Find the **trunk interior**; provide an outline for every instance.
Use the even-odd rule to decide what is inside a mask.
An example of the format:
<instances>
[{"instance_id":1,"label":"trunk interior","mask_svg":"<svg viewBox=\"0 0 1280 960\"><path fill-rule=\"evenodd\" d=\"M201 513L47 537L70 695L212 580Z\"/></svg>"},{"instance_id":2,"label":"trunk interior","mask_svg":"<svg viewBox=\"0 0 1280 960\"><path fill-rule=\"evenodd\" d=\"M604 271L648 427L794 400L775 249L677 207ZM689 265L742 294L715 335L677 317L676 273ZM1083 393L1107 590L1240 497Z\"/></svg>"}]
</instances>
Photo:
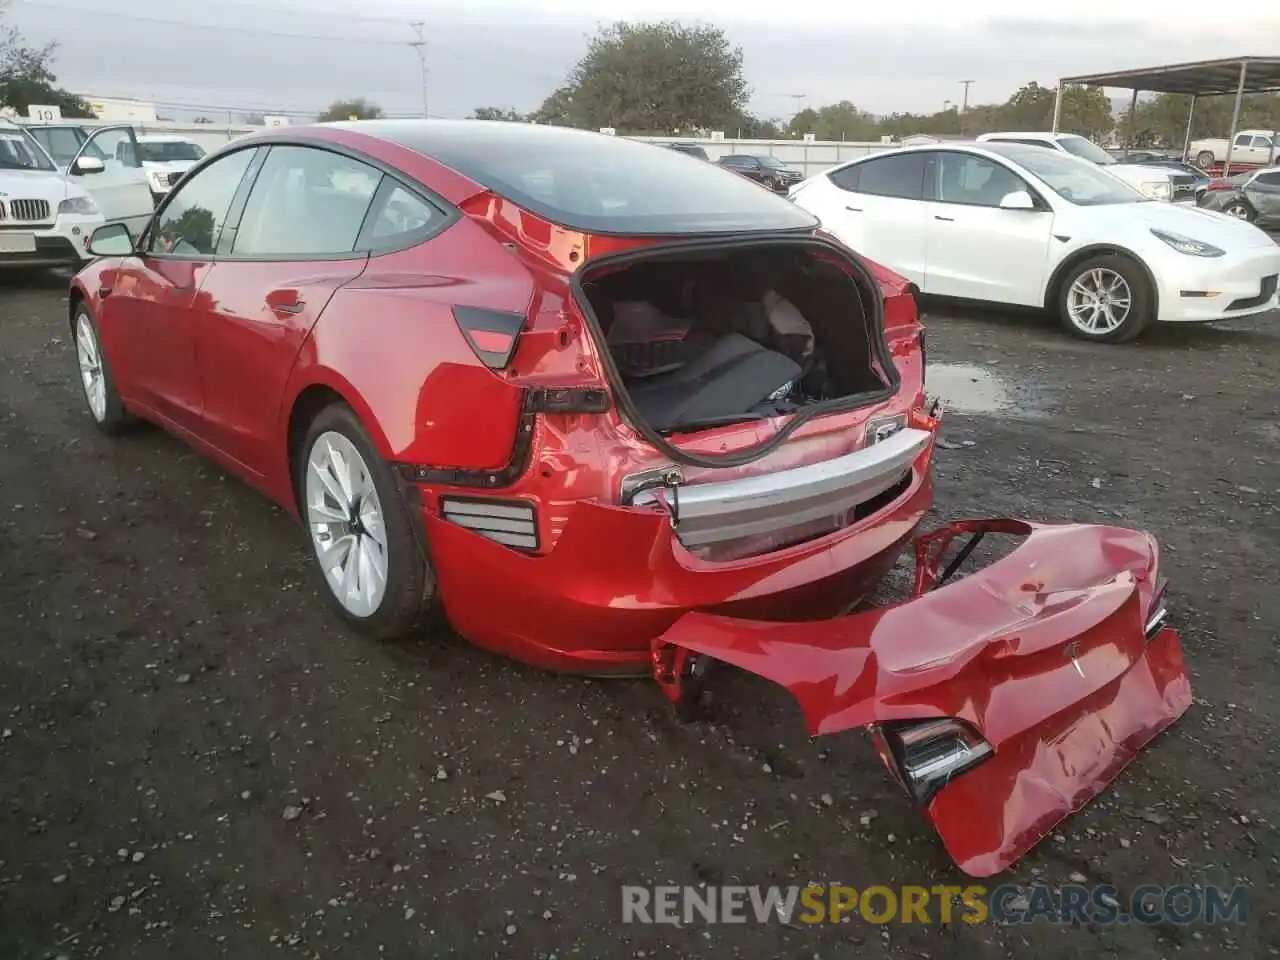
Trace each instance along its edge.
<instances>
[{"instance_id":1,"label":"trunk interior","mask_svg":"<svg viewBox=\"0 0 1280 960\"><path fill-rule=\"evenodd\" d=\"M678 259L668 255L584 271L582 286L634 408L655 433L666 435L798 413L817 404L866 397L868 403L881 400L890 386L872 364L880 335L873 298L879 291L863 289L852 268L835 261L828 250L817 254L810 246L780 244L682 253Z\"/></svg>"}]
</instances>

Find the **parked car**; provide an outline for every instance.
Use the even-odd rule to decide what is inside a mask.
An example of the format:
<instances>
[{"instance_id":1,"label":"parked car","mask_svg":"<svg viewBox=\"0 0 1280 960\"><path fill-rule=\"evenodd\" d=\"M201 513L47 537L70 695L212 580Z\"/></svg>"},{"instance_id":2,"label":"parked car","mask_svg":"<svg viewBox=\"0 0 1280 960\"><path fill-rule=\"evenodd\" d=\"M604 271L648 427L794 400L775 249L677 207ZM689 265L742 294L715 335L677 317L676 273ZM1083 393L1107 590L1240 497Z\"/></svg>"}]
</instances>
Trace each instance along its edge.
<instances>
[{"instance_id":1,"label":"parked car","mask_svg":"<svg viewBox=\"0 0 1280 960\"><path fill-rule=\"evenodd\" d=\"M696 144L675 143L665 144L668 149L694 157L705 161L709 161L709 156L704 148Z\"/></svg>"},{"instance_id":2,"label":"parked car","mask_svg":"<svg viewBox=\"0 0 1280 960\"><path fill-rule=\"evenodd\" d=\"M1067 331L1086 340L1118 342L1135 338L1154 321L1188 322L1243 317L1274 307L1280 248L1258 228L1181 205L1151 202L1106 169L1067 154L1019 144L987 142L894 150L853 161L804 182L790 194L797 204L815 214L844 241L911 280L927 294L1046 308L1056 313Z\"/></svg>"},{"instance_id":3,"label":"parked car","mask_svg":"<svg viewBox=\"0 0 1280 960\"><path fill-rule=\"evenodd\" d=\"M99 207L84 188L66 177L38 143L19 125L0 120L0 268L79 265L88 257L87 246L93 231L105 222ZM86 171L92 168L92 161L86 160Z\"/></svg>"},{"instance_id":4,"label":"parked car","mask_svg":"<svg viewBox=\"0 0 1280 960\"><path fill-rule=\"evenodd\" d=\"M1250 222L1264 229L1280 229L1280 166L1250 171L1223 179L1211 181L1199 199L1199 205L1208 210L1218 211L1232 217Z\"/></svg>"},{"instance_id":5,"label":"parked car","mask_svg":"<svg viewBox=\"0 0 1280 960\"><path fill-rule=\"evenodd\" d=\"M775 157L765 155L729 154L719 158L716 163L733 171L778 193L786 193L789 188L803 179L803 175L800 171L787 167Z\"/></svg>"},{"instance_id":6,"label":"parked car","mask_svg":"<svg viewBox=\"0 0 1280 960\"><path fill-rule=\"evenodd\" d=\"M131 156L131 152L136 145L137 155L147 176L153 200L157 203L206 152L200 145L187 138L175 135L150 134L138 136L134 146L124 140L117 145L117 159L123 160Z\"/></svg>"},{"instance_id":7,"label":"parked car","mask_svg":"<svg viewBox=\"0 0 1280 960\"><path fill-rule=\"evenodd\" d=\"M155 208L149 178L138 156L136 134L130 125L114 125L94 128L72 123L26 124L27 132L42 145L58 167L68 178L81 183L94 199L108 222L125 224L135 234L142 230ZM87 171L81 162L84 158L97 162ZM122 154L120 148L124 146L130 148Z\"/></svg>"},{"instance_id":8,"label":"parked car","mask_svg":"<svg viewBox=\"0 0 1280 960\"><path fill-rule=\"evenodd\" d=\"M1130 184L1149 199L1165 201L1194 201L1194 176L1174 173L1160 165L1155 166L1139 163L1125 163L1118 161L1107 152L1089 140L1078 135L1046 132L996 132L981 135L976 139L982 143L1013 143L1042 147L1075 156L1107 168L1108 172Z\"/></svg>"},{"instance_id":9,"label":"parked car","mask_svg":"<svg viewBox=\"0 0 1280 960\"><path fill-rule=\"evenodd\" d=\"M813 215L744 181L635 141L554 127L462 121L363 121L266 132L231 143L189 171L140 238L121 226L99 228L90 247L99 258L72 281L69 316L87 413L102 432L115 433L134 415L162 424L303 519L325 598L349 627L375 638L404 637L437 613L473 642L541 666L603 675L651 674L674 705L691 707L709 666L728 662L791 689L815 734L869 726L887 764L966 870L983 875L1003 869L1100 788L1128 757L1186 709L1191 697L1177 634L1168 627L1156 544L1147 534L1113 528L984 520L951 525L917 540L918 572L912 598L887 610L849 614L910 544L932 501L931 463L941 412L925 395L922 332L909 284L821 232ZM1026 538L1008 557L953 584L940 564L953 541L992 532Z\"/></svg>"},{"instance_id":10,"label":"parked car","mask_svg":"<svg viewBox=\"0 0 1280 960\"><path fill-rule=\"evenodd\" d=\"M1275 162L1277 149L1280 143L1273 144L1274 131L1256 130L1246 130L1238 132L1233 141L1223 138L1213 138L1194 141L1190 144L1188 154L1202 168L1223 163L1227 160L1228 147L1231 143L1231 163L1256 164L1264 165Z\"/></svg>"}]
</instances>

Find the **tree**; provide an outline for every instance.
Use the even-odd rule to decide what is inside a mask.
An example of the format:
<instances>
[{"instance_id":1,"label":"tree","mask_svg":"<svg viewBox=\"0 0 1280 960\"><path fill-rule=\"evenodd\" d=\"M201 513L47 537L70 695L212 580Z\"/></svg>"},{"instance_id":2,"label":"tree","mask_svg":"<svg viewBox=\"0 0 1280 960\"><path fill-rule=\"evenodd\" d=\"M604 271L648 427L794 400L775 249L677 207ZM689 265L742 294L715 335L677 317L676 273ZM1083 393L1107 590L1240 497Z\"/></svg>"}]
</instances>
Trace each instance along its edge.
<instances>
[{"instance_id":1,"label":"tree","mask_svg":"<svg viewBox=\"0 0 1280 960\"><path fill-rule=\"evenodd\" d=\"M0 27L0 107L7 107L24 116L31 104L58 106L63 116L73 118L90 118L95 115L83 99L58 87L51 67L57 44L52 42L40 48L28 46L17 28ZM0 15L4 5L0 2Z\"/></svg>"},{"instance_id":2,"label":"tree","mask_svg":"<svg viewBox=\"0 0 1280 960\"><path fill-rule=\"evenodd\" d=\"M1161 94L1149 100L1139 102L1133 116L1134 145L1159 146L1179 149L1183 146L1191 99L1188 95ZM1229 136L1235 97L1227 95L1198 98L1192 118L1191 140ZM1242 101L1239 128L1280 129L1280 94L1254 94L1245 96ZM1130 130L1130 117L1127 109L1121 119L1120 130L1126 137Z\"/></svg>"},{"instance_id":3,"label":"tree","mask_svg":"<svg viewBox=\"0 0 1280 960\"><path fill-rule=\"evenodd\" d=\"M375 119L381 117L383 113L381 108L363 98L354 98L350 100L333 102L317 119L321 122L345 121L354 117L358 119Z\"/></svg>"},{"instance_id":4,"label":"tree","mask_svg":"<svg viewBox=\"0 0 1280 960\"><path fill-rule=\"evenodd\" d=\"M874 140L879 138L879 123L874 115L859 109L847 99L834 104L828 104L817 109L807 108L797 113L788 124L787 131L789 135L799 137L811 132L818 140L846 141Z\"/></svg>"},{"instance_id":5,"label":"tree","mask_svg":"<svg viewBox=\"0 0 1280 960\"><path fill-rule=\"evenodd\" d=\"M471 119L519 122L525 122L529 118L512 108L503 108L487 106L476 108L472 113Z\"/></svg>"},{"instance_id":6,"label":"tree","mask_svg":"<svg viewBox=\"0 0 1280 960\"><path fill-rule=\"evenodd\" d=\"M533 117L539 121L588 128L613 127L625 133L671 134L730 129L745 115L748 89L742 70L742 50L732 45L720 29L706 25L689 26L669 20L653 23L617 23L600 29L589 43L587 52L571 73L566 84L549 96Z\"/></svg>"},{"instance_id":7,"label":"tree","mask_svg":"<svg viewBox=\"0 0 1280 960\"><path fill-rule=\"evenodd\" d=\"M1077 134L1095 141L1106 140L1116 127L1116 121L1113 115L1110 101L1102 87L1069 86L1063 91L1059 123L1059 131ZM1047 129L1051 129L1053 106L1051 102Z\"/></svg>"}]
</instances>

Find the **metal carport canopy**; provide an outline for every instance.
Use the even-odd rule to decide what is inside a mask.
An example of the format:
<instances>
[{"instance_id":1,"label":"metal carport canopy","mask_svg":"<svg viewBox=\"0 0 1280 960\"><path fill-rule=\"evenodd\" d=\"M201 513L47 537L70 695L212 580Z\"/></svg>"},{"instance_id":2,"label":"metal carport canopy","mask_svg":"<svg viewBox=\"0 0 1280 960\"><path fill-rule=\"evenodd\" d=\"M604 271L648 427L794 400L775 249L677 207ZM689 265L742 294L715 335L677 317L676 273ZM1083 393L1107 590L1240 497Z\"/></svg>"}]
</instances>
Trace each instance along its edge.
<instances>
[{"instance_id":1,"label":"metal carport canopy","mask_svg":"<svg viewBox=\"0 0 1280 960\"><path fill-rule=\"evenodd\" d=\"M1280 91L1280 56L1274 57L1244 57L1196 62L1114 72L1061 78L1057 90L1053 121L1054 132L1058 131L1063 91L1067 85L1085 85L1134 90L1130 117L1137 100L1137 94L1142 91L1188 95L1192 97L1183 152L1185 156L1190 140L1191 123L1196 99L1204 96L1235 95L1232 125L1228 141L1227 168L1230 163L1230 154L1239 120L1241 101L1244 94Z\"/></svg>"}]
</instances>

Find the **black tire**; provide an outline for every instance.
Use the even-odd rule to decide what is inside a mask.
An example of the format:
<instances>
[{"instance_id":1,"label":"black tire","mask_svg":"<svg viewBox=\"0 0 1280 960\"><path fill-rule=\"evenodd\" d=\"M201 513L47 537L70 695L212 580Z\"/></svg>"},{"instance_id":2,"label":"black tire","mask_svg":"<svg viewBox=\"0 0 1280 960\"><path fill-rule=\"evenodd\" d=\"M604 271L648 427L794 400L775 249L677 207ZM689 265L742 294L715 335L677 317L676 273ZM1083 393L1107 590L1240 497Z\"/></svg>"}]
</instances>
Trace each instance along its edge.
<instances>
[{"instance_id":1,"label":"black tire","mask_svg":"<svg viewBox=\"0 0 1280 960\"><path fill-rule=\"evenodd\" d=\"M294 459L295 486L298 505L323 595L334 610L355 632L378 641L394 641L412 635L435 621L438 613L436 578L426 555L425 534L415 534L414 525L421 523L406 500L391 469L378 453L356 414L345 404L335 403L321 410L313 420ZM306 476L315 442L326 433L340 433L356 450L362 459L382 509L386 543L386 567L385 590L376 608L367 616L354 615L339 599L322 566L308 513Z\"/></svg>"},{"instance_id":2,"label":"black tire","mask_svg":"<svg viewBox=\"0 0 1280 960\"><path fill-rule=\"evenodd\" d=\"M1226 215L1236 217L1247 222L1254 222L1257 216L1256 210L1246 201L1242 200L1236 200L1229 203L1224 207L1222 212Z\"/></svg>"},{"instance_id":3,"label":"black tire","mask_svg":"<svg viewBox=\"0 0 1280 960\"><path fill-rule=\"evenodd\" d=\"M132 425L133 419L125 409L119 396L111 369L103 351L96 321L88 305L82 301L77 303L72 314L71 329L72 345L77 365L76 372L86 412L98 430L108 436L118 435ZM95 409L95 402L91 398L91 375L87 373L85 345L80 341L86 332L90 338L100 380L101 394L101 409Z\"/></svg>"},{"instance_id":4,"label":"black tire","mask_svg":"<svg viewBox=\"0 0 1280 960\"><path fill-rule=\"evenodd\" d=\"M1154 319L1155 310L1154 293L1146 274L1140 265L1126 255L1108 254L1090 258L1074 266L1063 279L1057 292L1056 310L1060 323L1072 335L1084 340L1103 343L1118 343L1130 341L1140 335ZM1122 277L1130 292L1130 301L1128 313L1117 327L1102 333L1091 333L1073 320L1069 308L1072 285L1095 270L1107 271Z\"/></svg>"},{"instance_id":5,"label":"black tire","mask_svg":"<svg viewBox=\"0 0 1280 960\"><path fill-rule=\"evenodd\" d=\"M1202 169L1207 169L1215 163L1216 159L1214 155L1211 151L1201 151L1197 156L1197 165Z\"/></svg>"}]
</instances>

